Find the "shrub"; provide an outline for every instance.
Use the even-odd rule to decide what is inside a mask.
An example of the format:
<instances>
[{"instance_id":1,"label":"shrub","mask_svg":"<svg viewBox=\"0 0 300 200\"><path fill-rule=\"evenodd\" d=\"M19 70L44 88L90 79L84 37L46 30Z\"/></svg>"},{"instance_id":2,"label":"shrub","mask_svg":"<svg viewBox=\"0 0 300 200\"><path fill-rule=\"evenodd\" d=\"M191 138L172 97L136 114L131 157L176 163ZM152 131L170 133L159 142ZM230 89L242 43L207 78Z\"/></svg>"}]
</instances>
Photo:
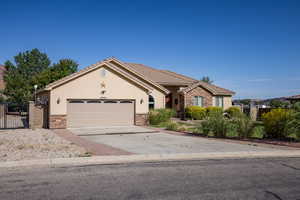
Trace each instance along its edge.
<instances>
[{"instance_id":1,"label":"shrub","mask_svg":"<svg viewBox=\"0 0 300 200\"><path fill-rule=\"evenodd\" d=\"M211 115L212 113L212 115L220 113L223 113L223 109L220 107L210 106L206 108L206 111L208 115Z\"/></svg>"},{"instance_id":2,"label":"shrub","mask_svg":"<svg viewBox=\"0 0 300 200\"><path fill-rule=\"evenodd\" d=\"M170 109L154 109L149 112L149 121L151 125L158 125L160 123L169 121L171 117L175 116L175 114L176 114L174 110Z\"/></svg>"},{"instance_id":3,"label":"shrub","mask_svg":"<svg viewBox=\"0 0 300 200\"><path fill-rule=\"evenodd\" d=\"M177 131L179 129L179 125L178 124L174 122L171 122L167 124L166 129L168 130Z\"/></svg>"},{"instance_id":4,"label":"shrub","mask_svg":"<svg viewBox=\"0 0 300 200\"><path fill-rule=\"evenodd\" d=\"M248 138L252 136L255 128L256 126L255 122L251 120L252 119L244 114L239 115L241 116L235 118L234 121L234 122L236 126L236 131L238 135L239 138Z\"/></svg>"},{"instance_id":5,"label":"shrub","mask_svg":"<svg viewBox=\"0 0 300 200\"><path fill-rule=\"evenodd\" d=\"M206 115L206 109L199 106L189 106L186 109L186 113L188 118L189 117L196 120L202 120Z\"/></svg>"},{"instance_id":6,"label":"shrub","mask_svg":"<svg viewBox=\"0 0 300 200\"><path fill-rule=\"evenodd\" d=\"M285 109L277 108L279 109L274 109L267 113L264 113L262 116L263 121L265 129L266 135L267 137L272 138L285 138L289 135L288 126L287 126L289 121L291 120L291 111Z\"/></svg>"},{"instance_id":7,"label":"shrub","mask_svg":"<svg viewBox=\"0 0 300 200\"><path fill-rule=\"evenodd\" d=\"M216 112L211 112L207 122L208 123L207 127L213 132L216 137L226 137L227 133L229 130L231 125L229 120L224 117L222 112L218 112L218 111Z\"/></svg>"},{"instance_id":8,"label":"shrub","mask_svg":"<svg viewBox=\"0 0 300 200\"><path fill-rule=\"evenodd\" d=\"M177 131L181 132L185 132L187 129L183 126L179 126L181 127L177 128Z\"/></svg>"},{"instance_id":9,"label":"shrub","mask_svg":"<svg viewBox=\"0 0 300 200\"><path fill-rule=\"evenodd\" d=\"M210 122L207 120L205 120L201 122L201 128L203 135L208 136L210 132L211 128Z\"/></svg>"},{"instance_id":10,"label":"shrub","mask_svg":"<svg viewBox=\"0 0 300 200\"><path fill-rule=\"evenodd\" d=\"M292 110L293 108L296 112L300 112L300 102L297 102L292 105Z\"/></svg>"},{"instance_id":11,"label":"shrub","mask_svg":"<svg viewBox=\"0 0 300 200\"><path fill-rule=\"evenodd\" d=\"M235 106L231 106L233 107L230 107L224 111L232 118L239 117L243 114L242 113L241 110L239 110L241 109Z\"/></svg>"},{"instance_id":12,"label":"shrub","mask_svg":"<svg viewBox=\"0 0 300 200\"><path fill-rule=\"evenodd\" d=\"M288 120L287 125L287 133L290 135L295 135L299 141L300 137L300 110L298 113L296 110L291 113L291 118Z\"/></svg>"}]
</instances>

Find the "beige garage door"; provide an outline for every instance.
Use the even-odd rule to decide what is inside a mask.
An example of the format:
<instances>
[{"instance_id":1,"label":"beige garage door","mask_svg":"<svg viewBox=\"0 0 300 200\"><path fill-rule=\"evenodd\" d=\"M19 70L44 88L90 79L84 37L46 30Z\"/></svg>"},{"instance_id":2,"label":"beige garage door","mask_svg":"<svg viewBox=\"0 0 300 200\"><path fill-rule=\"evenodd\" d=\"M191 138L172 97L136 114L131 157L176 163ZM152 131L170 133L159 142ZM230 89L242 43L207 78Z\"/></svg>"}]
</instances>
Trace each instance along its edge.
<instances>
[{"instance_id":1,"label":"beige garage door","mask_svg":"<svg viewBox=\"0 0 300 200\"><path fill-rule=\"evenodd\" d=\"M113 126L134 125L134 100L68 100L67 109L67 124L68 128L90 127L107 126Z\"/></svg>"}]
</instances>

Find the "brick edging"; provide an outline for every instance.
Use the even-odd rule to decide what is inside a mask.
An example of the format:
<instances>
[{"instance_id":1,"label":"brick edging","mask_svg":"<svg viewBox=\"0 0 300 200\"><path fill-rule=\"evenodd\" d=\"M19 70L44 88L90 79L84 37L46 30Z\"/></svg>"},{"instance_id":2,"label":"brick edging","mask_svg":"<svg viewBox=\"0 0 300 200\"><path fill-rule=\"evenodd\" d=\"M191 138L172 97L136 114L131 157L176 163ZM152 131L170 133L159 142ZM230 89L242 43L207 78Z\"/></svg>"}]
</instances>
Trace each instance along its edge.
<instances>
[{"instance_id":1,"label":"brick edging","mask_svg":"<svg viewBox=\"0 0 300 200\"><path fill-rule=\"evenodd\" d=\"M51 130L59 136L79 146L84 148L88 152L92 153L92 155L102 156L119 155L132 155L135 153L128 152L124 150L112 147L108 145L92 142L82 138L83 137L78 136L74 134L70 131L66 129L53 129Z\"/></svg>"}]
</instances>

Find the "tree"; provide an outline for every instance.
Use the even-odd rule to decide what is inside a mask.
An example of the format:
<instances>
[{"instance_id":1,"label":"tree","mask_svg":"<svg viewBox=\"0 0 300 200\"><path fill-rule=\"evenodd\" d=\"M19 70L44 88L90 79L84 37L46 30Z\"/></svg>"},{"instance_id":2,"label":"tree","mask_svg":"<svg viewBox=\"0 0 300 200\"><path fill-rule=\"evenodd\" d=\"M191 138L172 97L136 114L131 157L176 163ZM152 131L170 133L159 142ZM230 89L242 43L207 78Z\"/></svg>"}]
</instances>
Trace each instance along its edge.
<instances>
[{"instance_id":1,"label":"tree","mask_svg":"<svg viewBox=\"0 0 300 200\"><path fill-rule=\"evenodd\" d=\"M281 101L277 99L274 99L270 101L270 107L273 108L288 108L289 107L289 103L287 102Z\"/></svg>"},{"instance_id":2,"label":"tree","mask_svg":"<svg viewBox=\"0 0 300 200\"><path fill-rule=\"evenodd\" d=\"M34 77L34 84L36 84L41 88L45 87L48 84L60 79L77 71L78 65L76 62L70 59L61 59L58 63L54 63L53 66L52 66L45 70L41 72L41 73Z\"/></svg>"},{"instance_id":3,"label":"tree","mask_svg":"<svg viewBox=\"0 0 300 200\"><path fill-rule=\"evenodd\" d=\"M238 101L240 102L240 103L244 105L250 105L251 101L251 99L243 99Z\"/></svg>"},{"instance_id":4,"label":"tree","mask_svg":"<svg viewBox=\"0 0 300 200\"><path fill-rule=\"evenodd\" d=\"M14 57L14 63L10 61L6 61L5 64L6 71L4 75L4 80L6 84L3 94L7 97L7 101L16 103L21 106L33 99L34 93L34 85L37 84L39 88L41 88L48 84L72 73L76 71L78 64L70 59L62 59L57 63L50 66L51 62L46 53L42 53L37 49L33 49L31 50L20 53Z\"/></svg>"},{"instance_id":5,"label":"tree","mask_svg":"<svg viewBox=\"0 0 300 200\"><path fill-rule=\"evenodd\" d=\"M201 81L211 84L213 83L213 79L212 81L208 76L204 76L201 80Z\"/></svg>"}]
</instances>

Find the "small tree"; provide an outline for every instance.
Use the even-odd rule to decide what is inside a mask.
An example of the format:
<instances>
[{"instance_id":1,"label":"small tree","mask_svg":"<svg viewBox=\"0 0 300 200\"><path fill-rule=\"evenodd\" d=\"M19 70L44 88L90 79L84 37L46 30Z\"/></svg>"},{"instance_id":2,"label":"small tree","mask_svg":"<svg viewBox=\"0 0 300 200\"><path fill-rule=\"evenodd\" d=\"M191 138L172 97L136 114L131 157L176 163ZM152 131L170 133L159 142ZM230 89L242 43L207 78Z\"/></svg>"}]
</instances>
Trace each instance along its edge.
<instances>
[{"instance_id":1,"label":"small tree","mask_svg":"<svg viewBox=\"0 0 300 200\"><path fill-rule=\"evenodd\" d=\"M212 81L208 76L204 76L201 80L201 81L211 84L213 83L213 79Z\"/></svg>"}]
</instances>

